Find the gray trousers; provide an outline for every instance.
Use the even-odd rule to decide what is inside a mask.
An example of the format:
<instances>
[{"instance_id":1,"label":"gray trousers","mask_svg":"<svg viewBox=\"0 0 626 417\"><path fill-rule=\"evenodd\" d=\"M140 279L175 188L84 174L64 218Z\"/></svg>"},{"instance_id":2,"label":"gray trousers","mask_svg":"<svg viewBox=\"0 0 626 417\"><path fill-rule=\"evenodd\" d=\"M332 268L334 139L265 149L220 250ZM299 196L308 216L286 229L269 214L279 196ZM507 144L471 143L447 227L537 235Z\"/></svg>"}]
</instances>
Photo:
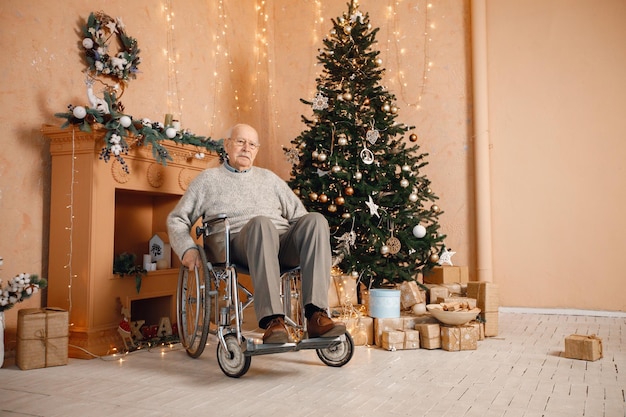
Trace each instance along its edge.
<instances>
[{"instance_id":1,"label":"gray trousers","mask_svg":"<svg viewBox=\"0 0 626 417\"><path fill-rule=\"evenodd\" d=\"M261 216L253 218L238 233L231 236L231 258L235 264L239 263L248 266L254 288L254 304L257 320L276 314L284 314L280 295L280 267L294 267L300 265L301 271L303 305L311 304L324 309L328 308L328 290L330 282L331 264L331 255L329 225L324 216L319 213L308 213L290 226L288 230L279 232L268 218Z\"/></svg>"}]
</instances>

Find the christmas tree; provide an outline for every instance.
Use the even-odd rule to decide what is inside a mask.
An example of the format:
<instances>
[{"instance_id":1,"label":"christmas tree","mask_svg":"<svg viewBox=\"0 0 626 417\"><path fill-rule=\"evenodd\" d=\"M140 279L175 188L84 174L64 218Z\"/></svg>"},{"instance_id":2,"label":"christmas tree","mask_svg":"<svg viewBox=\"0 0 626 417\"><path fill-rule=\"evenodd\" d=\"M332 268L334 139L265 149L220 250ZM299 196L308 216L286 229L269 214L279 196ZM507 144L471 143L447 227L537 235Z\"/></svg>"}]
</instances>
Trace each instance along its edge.
<instances>
[{"instance_id":1,"label":"christmas tree","mask_svg":"<svg viewBox=\"0 0 626 417\"><path fill-rule=\"evenodd\" d=\"M440 259L439 255L445 250L439 229L438 216L443 213L435 203L437 199L430 186L430 181L419 172L426 164L426 153L419 153L418 138L411 127L396 121L398 114L395 96L380 84L384 71L379 54L373 47L378 29L372 29L368 14L361 14L356 0L352 0L343 16L332 20L333 26L317 59L324 68L316 80L318 94L311 100L300 99L314 112L311 117L301 116L307 128L291 142L295 147L285 150L288 160L293 164L289 183L308 209L325 215L330 223L335 266L360 278L364 284L375 287L415 279L417 272L430 270Z\"/></svg>"}]
</instances>

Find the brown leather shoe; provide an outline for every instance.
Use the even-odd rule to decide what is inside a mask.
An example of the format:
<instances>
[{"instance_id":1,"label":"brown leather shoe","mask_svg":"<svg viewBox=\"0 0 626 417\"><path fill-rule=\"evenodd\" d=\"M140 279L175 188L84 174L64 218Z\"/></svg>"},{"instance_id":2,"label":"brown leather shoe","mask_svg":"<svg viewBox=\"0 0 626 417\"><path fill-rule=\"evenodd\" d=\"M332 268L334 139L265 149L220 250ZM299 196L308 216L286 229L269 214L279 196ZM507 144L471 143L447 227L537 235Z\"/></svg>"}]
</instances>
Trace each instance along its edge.
<instances>
[{"instance_id":1,"label":"brown leather shoe","mask_svg":"<svg viewBox=\"0 0 626 417\"><path fill-rule=\"evenodd\" d=\"M285 325L283 317L278 317L271 320L263 336L263 344L278 344L289 343L290 341L289 333Z\"/></svg>"},{"instance_id":2,"label":"brown leather shoe","mask_svg":"<svg viewBox=\"0 0 626 417\"><path fill-rule=\"evenodd\" d=\"M327 315L326 311L319 311L314 313L307 323L308 338L327 337L334 337L342 335L346 332L346 327L344 323L340 322L335 322Z\"/></svg>"}]
</instances>

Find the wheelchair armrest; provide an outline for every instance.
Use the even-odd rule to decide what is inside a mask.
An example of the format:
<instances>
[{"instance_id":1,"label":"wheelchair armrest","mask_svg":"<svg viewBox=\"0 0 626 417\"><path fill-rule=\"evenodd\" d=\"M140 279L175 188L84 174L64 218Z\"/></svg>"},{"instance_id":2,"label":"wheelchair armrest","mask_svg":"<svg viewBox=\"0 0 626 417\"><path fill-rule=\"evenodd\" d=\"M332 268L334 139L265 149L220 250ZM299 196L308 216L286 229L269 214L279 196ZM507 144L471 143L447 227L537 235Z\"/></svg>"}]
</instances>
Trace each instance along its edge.
<instances>
[{"instance_id":1,"label":"wheelchair armrest","mask_svg":"<svg viewBox=\"0 0 626 417\"><path fill-rule=\"evenodd\" d=\"M196 226L196 238L202 236L207 230L209 228L215 224L222 222L226 222L228 217L224 212L219 214L203 218L202 222L202 226ZM229 229L229 225L226 223L225 227Z\"/></svg>"},{"instance_id":2,"label":"wheelchair armrest","mask_svg":"<svg viewBox=\"0 0 626 417\"><path fill-rule=\"evenodd\" d=\"M217 222L222 221L228 217L225 213L221 213L216 215L215 215L205 218L203 218L203 223L209 225L210 225Z\"/></svg>"}]
</instances>

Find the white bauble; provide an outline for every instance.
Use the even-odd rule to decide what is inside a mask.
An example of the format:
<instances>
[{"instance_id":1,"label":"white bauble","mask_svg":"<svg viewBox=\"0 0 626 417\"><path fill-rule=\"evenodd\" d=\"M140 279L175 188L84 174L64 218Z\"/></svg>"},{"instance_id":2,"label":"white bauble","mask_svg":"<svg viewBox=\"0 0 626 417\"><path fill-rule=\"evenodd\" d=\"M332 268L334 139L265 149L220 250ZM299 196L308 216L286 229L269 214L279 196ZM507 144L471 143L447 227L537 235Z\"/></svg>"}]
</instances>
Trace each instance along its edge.
<instances>
[{"instance_id":1,"label":"white bauble","mask_svg":"<svg viewBox=\"0 0 626 417\"><path fill-rule=\"evenodd\" d=\"M411 193L409 196L409 200L412 202L416 202L418 199L418 195L414 193Z\"/></svg>"},{"instance_id":2,"label":"white bauble","mask_svg":"<svg viewBox=\"0 0 626 417\"><path fill-rule=\"evenodd\" d=\"M420 225L416 225L413 229L413 233L415 237L419 238L423 238L426 234L426 229L424 226Z\"/></svg>"},{"instance_id":3,"label":"white bauble","mask_svg":"<svg viewBox=\"0 0 626 417\"><path fill-rule=\"evenodd\" d=\"M409 181L407 179L403 178L400 182L401 187L405 188L408 187L409 183Z\"/></svg>"},{"instance_id":4,"label":"white bauble","mask_svg":"<svg viewBox=\"0 0 626 417\"><path fill-rule=\"evenodd\" d=\"M132 121L130 117L125 115L120 118L120 123L124 128L128 128L131 125Z\"/></svg>"},{"instance_id":5,"label":"white bauble","mask_svg":"<svg viewBox=\"0 0 626 417\"><path fill-rule=\"evenodd\" d=\"M90 38L84 38L82 42L83 47L86 49L92 49L94 45L94 43L92 39Z\"/></svg>"},{"instance_id":6,"label":"white bauble","mask_svg":"<svg viewBox=\"0 0 626 417\"><path fill-rule=\"evenodd\" d=\"M171 139L175 137L177 133L176 129L174 127L170 127L166 129L166 136Z\"/></svg>"},{"instance_id":7,"label":"white bauble","mask_svg":"<svg viewBox=\"0 0 626 417\"><path fill-rule=\"evenodd\" d=\"M426 307L425 303L419 303L412 306L412 310L413 314L418 315L422 315L426 313Z\"/></svg>"},{"instance_id":8,"label":"white bauble","mask_svg":"<svg viewBox=\"0 0 626 417\"><path fill-rule=\"evenodd\" d=\"M81 106L75 106L72 112L73 112L74 117L75 117L79 119L83 119L86 117L87 113L85 107Z\"/></svg>"},{"instance_id":9,"label":"white bauble","mask_svg":"<svg viewBox=\"0 0 626 417\"><path fill-rule=\"evenodd\" d=\"M355 171L354 178L357 180L361 180L362 178L362 173L359 171L357 171L356 173Z\"/></svg>"}]
</instances>

